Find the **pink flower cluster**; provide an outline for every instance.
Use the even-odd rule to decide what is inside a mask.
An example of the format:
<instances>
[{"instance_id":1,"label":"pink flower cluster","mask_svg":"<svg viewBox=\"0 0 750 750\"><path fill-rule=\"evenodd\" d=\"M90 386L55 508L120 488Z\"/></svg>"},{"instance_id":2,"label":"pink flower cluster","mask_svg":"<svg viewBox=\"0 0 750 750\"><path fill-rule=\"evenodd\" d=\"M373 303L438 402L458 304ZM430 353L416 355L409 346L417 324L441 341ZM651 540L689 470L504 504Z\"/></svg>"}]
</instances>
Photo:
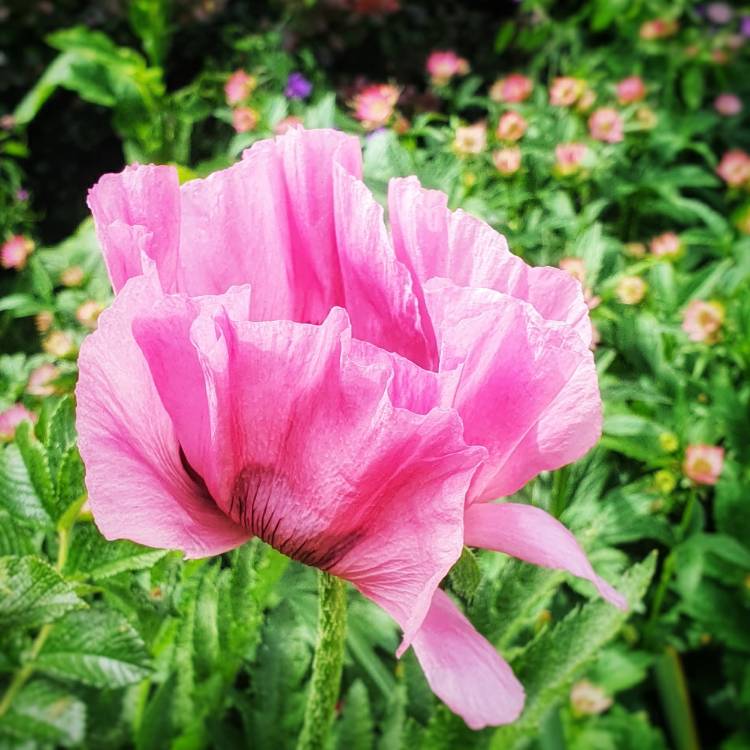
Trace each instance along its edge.
<instances>
[{"instance_id":1,"label":"pink flower cluster","mask_svg":"<svg viewBox=\"0 0 750 750\"><path fill-rule=\"evenodd\" d=\"M392 119L400 94L399 90L391 84L371 84L360 90L355 96L351 105L354 111L354 117L360 121L365 128L370 130L385 126Z\"/></svg>"},{"instance_id":2,"label":"pink flower cluster","mask_svg":"<svg viewBox=\"0 0 750 750\"><path fill-rule=\"evenodd\" d=\"M238 69L230 75L225 83L224 90L227 103L232 107L232 124L236 132L242 133L254 130L258 126L259 116L255 109L245 104L241 107L236 105L246 102L257 86L257 79L242 69Z\"/></svg>"},{"instance_id":3,"label":"pink flower cluster","mask_svg":"<svg viewBox=\"0 0 750 750\"><path fill-rule=\"evenodd\" d=\"M463 211L450 212L445 194L423 188L414 177L391 180L388 191L389 231L381 208L363 183L359 140L336 131L293 129L275 140L259 141L227 170L180 185L174 167L138 165L101 178L88 197L116 297L80 350L77 423L92 513L103 534L201 557L233 549L254 535L295 559L345 579L392 616L405 632L398 654L412 646L433 691L474 729L513 721L523 708L524 691L501 656L475 629L439 585L467 545L502 551L533 563L569 571L592 582L605 598L622 608L626 601L595 573L575 538L554 518L535 506L493 500L511 495L541 471L554 469L584 455L601 433L601 406L591 345L591 324L579 284L556 268L531 268L509 252L504 237Z\"/></svg>"},{"instance_id":4,"label":"pink flower cluster","mask_svg":"<svg viewBox=\"0 0 750 750\"><path fill-rule=\"evenodd\" d=\"M3 268L8 269L22 270L25 266L28 258L34 249L34 243L28 237L21 235L11 235L0 247L0 264Z\"/></svg>"},{"instance_id":5,"label":"pink flower cluster","mask_svg":"<svg viewBox=\"0 0 750 750\"><path fill-rule=\"evenodd\" d=\"M496 102L501 103L519 103L529 98L533 88L533 81L525 75L514 73L506 77L497 80L492 86L489 93L491 99Z\"/></svg>"},{"instance_id":6,"label":"pink flower cluster","mask_svg":"<svg viewBox=\"0 0 750 750\"><path fill-rule=\"evenodd\" d=\"M454 51L434 51L429 56L426 63L426 67L433 84L440 86L449 83L452 78L461 75L466 75L470 69L467 60L458 56Z\"/></svg>"},{"instance_id":7,"label":"pink flower cluster","mask_svg":"<svg viewBox=\"0 0 750 750\"><path fill-rule=\"evenodd\" d=\"M750 156L744 151L740 149L736 149L728 151L724 154L716 170L718 175L731 187L746 187L750 182Z\"/></svg>"}]
</instances>

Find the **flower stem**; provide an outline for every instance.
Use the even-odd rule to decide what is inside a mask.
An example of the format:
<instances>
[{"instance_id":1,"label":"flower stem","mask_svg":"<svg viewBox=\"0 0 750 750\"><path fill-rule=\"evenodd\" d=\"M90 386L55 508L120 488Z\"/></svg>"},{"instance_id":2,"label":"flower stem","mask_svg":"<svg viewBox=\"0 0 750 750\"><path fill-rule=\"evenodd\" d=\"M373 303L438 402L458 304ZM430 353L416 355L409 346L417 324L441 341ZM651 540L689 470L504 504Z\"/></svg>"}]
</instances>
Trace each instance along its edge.
<instances>
[{"instance_id":1,"label":"flower stem","mask_svg":"<svg viewBox=\"0 0 750 750\"><path fill-rule=\"evenodd\" d=\"M317 642L303 726L297 745L297 750L323 750L332 724L335 705L338 698L342 671L346 628L346 591L344 581L321 571L319 575L319 610Z\"/></svg>"}]
</instances>

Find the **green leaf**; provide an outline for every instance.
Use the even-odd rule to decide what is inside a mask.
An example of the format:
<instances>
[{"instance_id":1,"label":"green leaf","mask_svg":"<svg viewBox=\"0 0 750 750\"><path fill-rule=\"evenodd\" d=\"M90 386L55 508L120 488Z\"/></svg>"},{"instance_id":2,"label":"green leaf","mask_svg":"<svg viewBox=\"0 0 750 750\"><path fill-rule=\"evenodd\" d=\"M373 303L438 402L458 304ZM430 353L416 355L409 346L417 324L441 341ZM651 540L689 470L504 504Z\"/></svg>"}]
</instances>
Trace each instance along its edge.
<instances>
[{"instance_id":1,"label":"green leaf","mask_svg":"<svg viewBox=\"0 0 750 750\"><path fill-rule=\"evenodd\" d=\"M372 750L374 743L374 733L368 693L364 683L360 680L355 680L347 692L341 717L336 726L336 749L341 750Z\"/></svg>"},{"instance_id":2,"label":"green leaf","mask_svg":"<svg viewBox=\"0 0 750 750\"><path fill-rule=\"evenodd\" d=\"M681 77L681 87L682 95L688 107L694 110L699 108L703 99L704 89L704 78L702 69L695 65L686 68Z\"/></svg>"},{"instance_id":3,"label":"green leaf","mask_svg":"<svg viewBox=\"0 0 750 750\"><path fill-rule=\"evenodd\" d=\"M71 546L65 568L66 574L78 577L86 576L95 581L100 581L126 571L142 570L150 567L166 555L168 551L149 548L125 540L109 541L105 540L94 526L79 524L74 528Z\"/></svg>"},{"instance_id":4,"label":"green leaf","mask_svg":"<svg viewBox=\"0 0 750 750\"><path fill-rule=\"evenodd\" d=\"M17 444L10 444L0 450L0 506L13 517L23 522L30 523L42 528L51 524L51 520L42 500L38 495L32 482L19 448Z\"/></svg>"},{"instance_id":5,"label":"green leaf","mask_svg":"<svg viewBox=\"0 0 750 750\"><path fill-rule=\"evenodd\" d=\"M49 564L33 556L0 558L0 631L16 627L36 627L56 620L69 611L84 607L85 603L76 595L74 591Z\"/></svg>"},{"instance_id":6,"label":"green leaf","mask_svg":"<svg viewBox=\"0 0 750 750\"><path fill-rule=\"evenodd\" d=\"M525 688L527 696L524 712L516 723L501 728L495 732L490 747L494 750L511 748L518 739L532 732L554 704L566 695L570 684L580 672L616 634L628 616L606 602L598 599L575 609L561 621L534 640L513 664L514 670ZM656 556L653 552L646 560L632 567L622 579L618 588L627 598L631 608L637 606L645 594L655 568Z\"/></svg>"},{"instance_id":7,"label":"green leaf","mask_svg":"<svg viewBox=\"0 0 750 750\"><path fill-rule=\"evenodd\" d=\"M54 626L35 663L37 668L59 678L74 680L90 686L102 688L119 688L138 682L149 674L149 657L142 639L125 618L118 613L108 610L93 609L86 611L74 611L69 613Z\"/></svg>"},{"instance_id":8,"label":"green leaf","mask_svg":"<svg viewBox=\"0 0 750 750\"><path fill-rule=\"evenodd\" d=\"M153 65L161 66L164 61L168 49L170 36L169 13L169 0L131 0L129 8L129 18L131 26L141 40L144 49Z\"/></svg>"},{"instance_id":9,"label":"green leaf","mask_svg":"<svg viewBox=\"0 0 750 750\"><path fill-rule=\"evenodd\" d=\"M49 747L53 745L68 747L79 746L84 739L86 720L86 708L84 703L61 687L45 680L34 680L23 688L15 697L8 712L0 719L0 733L23 739L32 739L45 744L40 747Z\"/></svg>"},{"instance_id":10,"label":"green leaf","mask_svg":"<svg viewBox=\"0 0 750 750\"><path fill-rule=\"evenodd\" d=\"M461 597L464 601L471 601L481 581L482 574L476 559L470 548L464 547L461 555L450 571L449 575L449 579L452 590Z\"/></svg>"},{"instance_id":11,"label":"green leaf","mask_svg":"<svg viewBox=\"0 0 750 750\"><path fill-rule=\"evenodd\" d=\"M42 502L48 514L55 520L59 515L59 510L56 504L56 497L46 451L44 447L35 437L30 423L24 422L18 426L15 436L16 443L23 459L31 483L37 496Z\"/></svg>"},{"instance_id":12,"label":"green leaf","mask_svg":"<svg viewBox=\"0 0 750 750\"><path fill-rule=\"evenodd\" d=\"M0 557L4 556L15 555L19 556L33 554L36 550L30 533L13 518L10 514L3 510L0 510Z\"/></svg>"},{"instance_id":13,"label":"green leaf","mask_svg":"<svg viewBox=\"0 0 750 750\"><path fill-rule=\"evenodd\" d=\"M48 456L52 472L54 474L63 458L75 444L76 440L75 417L75 406L71 396L66 396L57 403L49 417L45 434L42 439L48 452Z\"/></svg>"}]
</instances>

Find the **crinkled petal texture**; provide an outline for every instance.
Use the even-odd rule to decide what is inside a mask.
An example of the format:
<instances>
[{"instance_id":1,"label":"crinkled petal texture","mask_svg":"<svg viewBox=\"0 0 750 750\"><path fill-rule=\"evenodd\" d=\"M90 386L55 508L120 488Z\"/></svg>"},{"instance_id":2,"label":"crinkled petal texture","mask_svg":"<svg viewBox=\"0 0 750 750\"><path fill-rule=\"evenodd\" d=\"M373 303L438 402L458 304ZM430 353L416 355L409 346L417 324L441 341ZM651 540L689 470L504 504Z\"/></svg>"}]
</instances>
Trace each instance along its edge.
<instances>
[{"instance_id":1,"label":"crinkled petal texture","mask_svg":"<svg viewBox=\"0 0 750 750\"><path fill-rule=\"evenodd\" d=\"M358 140L334 131L293 129L278 139L257 143L231 168L181 186L172 167L136 166L100 179L88 200L117 298L81 349L77 422L93 513L104 534L201 556L225 551L256 535L294 558L349 580L398 620L405 633L399 653L412 643L433 690L473 728L512 721L521 709L524 693L503 660L437 587L467 543L500 550L538 564L564 568L594 582L605 597L621 605L618 595L597 577L572 536L552 518L532 507L482 502L513 493L535 475L578 459L600 435L600 401L590 342L591 328L580 284L558 269L530 267L509 252L504 239L481 221L448 209L444 194L422 188L414 177L390 182L388 232L382 211L362 181Z\"/></svg>"},{"instance_id":2,"label":"crinkled petal texture","mask_svg":"<svg viewBox=\"0 0 750 750\"><path fill-rule=\"evenodd\" d=\"M433 409L423 414L393 405L391 389L401 357L381 357L373 347L352 347L349 321L345 311L336 307L320 326L283 321L254 322L235 320L224 303L172 295L135 320L133 330L191 470L201 477L218 507L236 524L294 558L347 579L392 614L409 638L426 614L434 590L460 554L463 542L463 499L485 450L464 444L460 419L454 410ZM409 402L409 395L397 384L402 402Z\"/></svg>"},{"instance_id":3,"label":"crinkled petal texture","mask_svg":"<svg viewBox=\"0 0 750 750\"><path fill-rule=\"evenodd\" d=\"M147 362L132 335L133 318L156 303L163 293L156 278L142 276L131 279L117 296L113 305L100 316L97 330L84 341L79 356L79 380L76 391L79 447L86 469L86 480L91 508L99 528L108 539L128 539L149 546L183 550L190 557L209 556L234 548L250 538L251 533L227 517L185 471L174 426L159 396Z\"/></svg>"}]
</instances>

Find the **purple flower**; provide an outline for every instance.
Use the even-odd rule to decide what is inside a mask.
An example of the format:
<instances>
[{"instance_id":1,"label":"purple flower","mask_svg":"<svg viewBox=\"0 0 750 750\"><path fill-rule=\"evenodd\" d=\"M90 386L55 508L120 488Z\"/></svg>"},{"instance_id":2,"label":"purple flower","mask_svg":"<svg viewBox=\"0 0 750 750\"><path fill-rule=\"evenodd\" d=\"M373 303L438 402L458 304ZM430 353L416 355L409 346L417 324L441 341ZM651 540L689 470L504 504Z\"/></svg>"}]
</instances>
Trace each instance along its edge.
<instances>
[{"instance_id":1,"label":"purple flower","mask_svg":"<svg viewBox=\"0 0 750 750\"><path fill-rule=\"evenodd\" d=\"M300 72L294 72L289 75L285 90L285 97L292 99L305 99L312 93L312 83L305 78Z\"/></svg>"},{"instance_id":2,"label":"purple flower","mask_svg":"<svg viewBox=\"0 0 750 750\"><path fill-rule=\"evenodd\" d=\"M16 193L16 199L21 202L28 200L29 194L27 190L23 188L19 188Z\"/></svg>"},{"instance_id":3,"label":"purple flower","mask_svg":"<svg viewBox=\"0 0 750 750\"><path fill-rule=\"evenodd\" d=\"M750 37L750 16L743 16L741 21L741 25L740 30L742 35L746 37Z\"/></svg>"}]
</instances>

